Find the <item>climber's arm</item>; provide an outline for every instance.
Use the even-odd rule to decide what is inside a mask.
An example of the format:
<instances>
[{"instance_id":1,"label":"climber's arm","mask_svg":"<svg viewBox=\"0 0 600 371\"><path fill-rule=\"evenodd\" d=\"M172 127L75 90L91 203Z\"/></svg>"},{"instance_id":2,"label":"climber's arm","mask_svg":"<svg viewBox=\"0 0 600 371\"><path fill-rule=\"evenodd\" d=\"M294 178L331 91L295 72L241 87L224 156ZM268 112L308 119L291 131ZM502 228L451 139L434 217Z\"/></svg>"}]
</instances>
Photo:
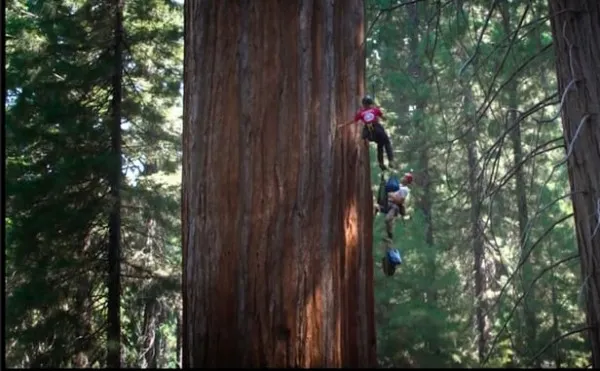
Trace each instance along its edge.
<instances>
[{"instance_id":1,"label":"climber's arm","mask_svg":"<svg viewBox=\"0 0 600 371\"><path fill-rule=\"evenodd\" d=\"M338 125L338 128L342 128L352 124L354 123L359 124L361 120L361 116L359 111L358 113L356 113L353 119L345 123Z\"/></svg>"},{"instance_id":2,"label":"climber's arm","mask_svg":"<svg viewBox=\"0 0 600 371\"><path fill-rule=\"evenodd\" d=\"M338 125L338 128L342 128L357 122L356 120L352 119L351 121Z\"/></svg>"}]
</instances>

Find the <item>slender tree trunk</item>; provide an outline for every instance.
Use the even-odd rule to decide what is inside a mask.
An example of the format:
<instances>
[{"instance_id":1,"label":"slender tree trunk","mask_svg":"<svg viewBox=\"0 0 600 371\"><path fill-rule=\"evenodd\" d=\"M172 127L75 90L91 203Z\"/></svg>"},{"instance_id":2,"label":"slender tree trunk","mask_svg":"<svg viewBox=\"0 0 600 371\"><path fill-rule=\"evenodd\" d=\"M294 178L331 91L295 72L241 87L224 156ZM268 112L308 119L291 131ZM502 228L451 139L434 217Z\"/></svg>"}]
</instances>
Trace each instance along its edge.
<instances>
[{"instance_id":1,"label":"slender tree trunk","mask_svg":"<svg viewBox=\"0 0 600 371\"><path fill-rule=\"evenodd\" d=\"M418 133L417 141L421 143L418 147L417 153L418 173L418 185L422 192L418 198L417 206L423 214L425 219L425 242L429 247L433 247L434 243L434 239L432 217L432 209L433 189L431 181L430 154L426 144L427 140L427 132L423 121L424 113L427 108L427 99L421 91L415 98L414 125ZM414 3L407 6L408 13L413 31L409 41L412 54L412 58L410 66L410 72L418 85L427 84L423 75L421 57L419 49L420 35L423 30L420 30L421 24L419 14L419 3ZM433 280L436 274L435 252L432 248L430 256L428 267L430 277ZM425 301L437 302L437 292L433 288L424 292Z\"/></svg>"},{"instance_id":2,"label":"slender tree trunk","mask_svg":"<svg viewBox=\"0 0 600 371\"><path fill-rule=\"evenodd\" d=\"M139 345L140 349L139 367L144 368L158 368L157 364L160 353L160 334L158 330L160 325L159 318L162 313L161 304L154 293L145 295L153 295L145 299L142 332L142 340ZM147 217L145 223L146 239L144 248L148 254L153 254L156 240L156 220L151 217ZM156 161L145 162L142 176L151 176L158 173L158 167Z\"/></svg>"},{"instance_id":3,"label":"slender tree trunk","mask_svg":"<svg viewBox=\"0 0 600 371\"><path fill-rule=\"evenodd\" d=\"M527 189L524 167L520 166L515 173L515 193L517 205L517 217L518 221L520 253L521 259L528 259L523 264L519 275L522 291L525 296L522 302L522 315L525 332L522 337L521 330L518 331L519 344L522 354L526 355L532 350L536 349L537 327L537 321L535 313L535 292L530 284L533 278L532 266L533 262L533 254L528 254L527 234L528 216ZM518 88L517 81L514 76L507 86L508 105L507 120L506 124L507 128L513 127L510 131L510 138L512 145L514 166L519 166L523 158L520 118L518 112ZM502 13L504 32L508 35L512 32L510 8L510 4L505 0L500 7ZM535 366L540 367L538 359ZM514 66L517 63L508 63Z\"/></svg>"},{"instance_id":4,"label":"slender tree trunk","mask_svg":"<svg viewBox=\"0 0 600 371\"><path fill-rule=\"evenodd\" d=\"M93 292L94 272L89 272L82 276L77 284L77 290L74 296L74 311L81 316L81 325L76 329L75 334L79 340L75 346L76 353L73 362L73 367L80 368L86 368L89 364L89 356L93 348L93 324L94 320L93 311ZM77 254L78 261L89 262L90 254L90 249L93 232L89 229L83 239L81 249Z\"/></svg>"},{"instance_id":5,"label":"slender tree trunk","mask_svg":"<svg viewBox=\"0 0 600 371\"><path fill-rule=\"evenodd\" d=\"M481 206L480 192L479 182L477 178L478 171L477 166L478 157L475 142L470 142L467 148L467 154L470 172L469 177L471 209L471 223L472 247L474 259L473 263L475 287L476 322L477 326L478 342L478 353L479 363L483 362L485 356L487 336L486 335L486 320L485 316L486 308L485 298L486 284L486 279L484 269L484 244L482 236L483 232L480 214Z\"/></svg>"},{"instance_id":6,"label":"slender tree trunk","mask_svg":"<svg viewBox=\"0 0 600 371\"><path fill-rule=\"evenodd\" d=\"M160 307L159 306L159 302L154 298L148 298L144 306L144 313L142 331L143 331L142 340L140 344L140 356L141 368L156 368L156 360L157 356L156 351L158 320Z\"/></svg>"},{"instance_id":7,"label":"slender tree trunk","mask_svg":"<svg viewBox=\"0 0 600 371\"><path fill-rule=\"evenodd\" d=\"M484 361L485 356L487 337L487 327L485 314L486 310L485 292L486 290L486 277L484 267L485 251L484 246L483 223L481 216L482 202L481 198L482 194L482 185L480 179L479 156L477 148L477 139L478 137L477 126L474 126L466 137L467 157L469 169L469 193L471 208L470 216L471 232L471 243L473 254L474 287L475 307L475 320L478 342L478 358L480 363ZM466 81L463 85L465 104L464 111L466 116L473 118L474 114L473 94L469 85ZM468 125L474 125L471 121Z\"/></svg>"},{"instance_id":8,"label":"slender tree trunk","mask_svg":"<svg viewBox=\"0 0 600 371\"><path fill-rule=\"evenodd\" d=\"M77 343L75 348L76 352L73 362L73 366L79 368L86 368L89 364L88 354L91 349L92 321L93 316L90 283L89 277L86 275L84 280L77 283L77 291L75 297L75 305L76 311L81 317L81 325L76 328L75 334L77 338L81 340Z\"/></svg>"},{"instance_id":9,"label":"slender tree trunk","mask_svg":"<svg viewBox=\"0 0 600 371\"><path fill-rule=\"evenodd\" d=\"M419 200L418 204L425 217L426 225L425 239L427 244L432 246L434 242L432 225L431 210L431 203L432 191L429 171L430 157L425 145L419 145L417 161L419 165L419 172L418 183L423 192ZM424 83L421 65L421 57L419 53L419 45L420 25L418 4L414 3L407 6L408 13L413 31L409 40L412 56L409 71L414 79L420 83ZM416 109L414 113L414 125L418 131L418 141L425 142L427 135L422 121L427 105L427 99L420 95L415 97L415 105Z\"/></svg>"},{"instance_id":10,"label":"slender tree trunk","mask_svg":"<svg viewBox=\"0 0 600 371\"><path fill-rule=\"evenodd\" d=\"M178 310L177 317L176 332L177 330L176 339L176 362L178 366L178 368L181 368L181 364L182 348L182 315L180 311L181 310Z\"/></svg>"},{"instance_id":11,"label":"slender tree trunk","mask_svg":"<svg viewBox=\"0 0 600 371\"><path fill-rule=\"evenodd\" d=\"M234 1L229 0L201 0L185 2L185 51L183 206L183 367L369 367L375 364L372 239L372 202L368 150L355 126L336 131L335 125L352 118L363 91L364 70L363 33L364 2L357 0Z\"/></svg>"},{"instance_id":12,"label":"slender tree trunk","mask_svg":"<svg viewBox=\"0 0 600 371\"><path fill-rule=\"evenodd\" d=\"M534 254L529 254L529 245L527 242L528 214L527 187L525 177L525 172L522 166L515 173L515 192L517 204L517 208L520 252L521 259L525 259L522 264L522 268L519 276L523 295L525 295L522 301L522 315L525 331L524 336L518 335L523 339L520 344L523 346L522 351L527 354L536 349L537 327L537 320L535 312L535 292L534 288L531 284L533 277ZM519 166L523 159L523 153L521 137L521 124L517 122L521 119L516 111L518 106L517 94L518 94L516 82L509 83L509 107L511 110L508 114L507 126L514 126L510 132L513 154L513 162L514 166ZM539 359L535 361L537 367L541 367Z\"/></svg>"},{"instance_id":13,"label":"slender tree trunk","mask_svg":"<svg viewBox=\"0 0 600 371\"><path fill-rule=\"evenodd\" d=\"M519 274L522 292L525 296L522 302L523 307L522 316L525 329L525 336L519 336L523 340L519 343L523 347L521 351L526 354L536 349L537 327L537 320L535 312L535 291L531 284L533 277L534 254L528 254L529 246L527 242L528 208L526 189L526 182L523 168L521 167L515 173L515 191L517 203L517 207L520 253L521 259L526 259L522 264L522 268ZM521 137L521 125L516 122L520 119L515 111L509 111L507 126L514 126L510 134L513 152L513 162L517 167L523 160ZM516 109L517 101L516 97L517 93L516 88L516 84L508 84L513 86L510 92L510 109ZM539 358L536 362L536 367L540 367Z\"/></svg>"},{"instance_id":14,"label":"slender tree trunk","mask_svg":"<svg viewBox=\"0 0 600 371\"><path fill-rule=\"evenodd\" d=\"M480 365L485 358L489 332L488 320L486 313L488 308L485 293L488 288L485 269L485 255L484 222L482 218L483 200L483 186L481 170L479 163L480 156L477 145L479 138L479 127L475 121L476 111L472 89L469 82L469 72L465 71L464 76L460 81L463 92L464 101L463 110L468 126L472 128L465 137L465 143L467 152L469 201L471 206L470 215L470 224L471 228L470 235L471 247L473 255L473 291L475 312L473 320L477 342L477 354ZM456 4L458 11L457 20L458 28L462 30L468 26L467 12L464 8L465 2L460 0ZM461 48L459 52L459 57L466 61L469 57L465 49Z\"/></svg>"},{"instance_id":15,"label":"slender tree trunk","mask_svg":"<svg viewBox=\"0 0 600 371\"><path fill-rule=\"evenodd\" d=\"M420 88L415 98L414 126L418 134L416 141L420 143L417 152L417 161L418 165L417 178L415 182L422 191L417 198L416 206L422 212L425 219L425 242L429 248L427 265L426 269L430 280L434 281L437 274L436 257L437 253L434 247L434 240L432 210L432 202L434 195L431 177L430 159L431 155L427 145L428 137L424 120L425 112L427 108L428 100ZM410 72L417 86L427 85L422 69L422 57L419 49L420 37L423 32L420 20L419 8L422 4L416 2L406 6L413 31L409 42L412 54L412 58L410 66ZM437 302L438 294L434 285L430 285L423 293L423 301L433 305ZM430 341L425 341L425 347L430 354L439 355L440 350ZM432 366L424 363L423 367Z\"/></svg>"},{"instance_id":16,"label":"slender tree trunk","mask_svg":"<svg viewBox=\"0 0 600 371\"><path fill-rule=\"evenodd\" d=\"M163 368L163 358L165 350L165 341L162 334L160 330L160 326L165 322L165 312L163 307L159 305L159 311L156 324L155 333L154 349L153 353L154 357L150 366L152 368Z\"/></svg>"},{"instance_id":17,"label":"slender tree trunk","mask_svg":"<svg viewBox=\"0 0 600 371\"><path fill-rule=\"evenodd\" d=\"M553 269L551 272L551 300L552 308L551 306L552 320L552 332L555 339L561 335L559 329L559 317L557 312L559 304L557 292L557 285L556 274ZM561 348L559 344L555 344L553 347L553 352L555 363L555 368L562 368L562 363ZM552 255L550 258L550 265L554 265L554 258Z\"/></svg>"},{"instance_id":18,"label":"slender tree trunk","mask_svg":"<svg viewBox=\"0 0 600 371\"><path fill-rule=\"evenodd\" d=\"M588 331L592 352L592 368L600 368L600 227L600 217L599 213L600 197L600 76L598 69L600 62L600 2L593 0L549 0L549 7L556 58L559 94L565 98L561 113L565 140L567 147L569 178L573 194L572 198L586 303Z\"/></svg>"},{"instance_id":19,"label":"slender tree trunk","mask_svg":"<svg viewBox=\"0 0 600 371\"><path fill-rule=\"evenodd\" d=\"M111 147L111 152L114 165L111 170L111 176L110 180L112 208L109 218L108 272L108 319L107 342L107 368L120 368L120 292L121 288L120 275L121 248L120 244L121 236L121 198L120 194L122 165L121 154L121 115L122 79L122 39L123 35L122 12L122 0L114 0L115 29L114 34L114 64L112 108Z\"/></svg>"}]
</instances>

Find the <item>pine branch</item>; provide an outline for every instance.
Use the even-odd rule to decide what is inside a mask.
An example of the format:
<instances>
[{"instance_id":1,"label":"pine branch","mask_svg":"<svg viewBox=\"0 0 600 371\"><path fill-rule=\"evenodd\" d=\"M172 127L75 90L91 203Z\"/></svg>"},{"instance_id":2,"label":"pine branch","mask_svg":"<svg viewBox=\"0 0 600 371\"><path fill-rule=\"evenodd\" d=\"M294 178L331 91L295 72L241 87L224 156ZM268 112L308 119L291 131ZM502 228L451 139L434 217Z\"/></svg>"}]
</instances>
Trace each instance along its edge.
<instances>
[{"instance_id":1,"label":"pine branch","mask_svg":"<svg viewBox=\"0 0 600 371\"><path fill-rule=\"evenodd\" d=\"M392 11L408 5L415 4L424 1L428 1L426 0L410 0L408 1L401 2L398 4L394 5L387 8L381 9L381 11L386 12L390 12Z\"/></svg>"},{"instance_id":2,"label":"pine branch","mask_svg":"<svg viewBox=\"0 0 600 371\"><path fill-rule=\"evenodd\" d=\"M531 364L533 365L535 360L536 360L547 350L552 346L569 336L586 331L595 329L594 328L594 326L584 326L567 332L563 334L562 334L554 339L540 350L531 360Z\"/></svg>"},{"instance_id":3,"label":"pine branch","mask_svg":"<svg viewBox=\"0 0 600 371\"><path fill-rule=\"evenodd\" d=\"M472 63L478 52L483 39L483 37L488 26L492 16L495 10L498 0L492 0L492 4L485 19L484 24L476 44L475 46L475 50L473 54L462 66L459 71L459 77L465 69Z\"/></svg>"},{"instance_id":4,"label":"pine branch","mask_svg":"<svg viewBox=\"0 0 600 371\"><path fill-rule=\"evenodd\" d=\"M485 197L493 197L497 192L501 190L503 186L511 180L516 173L523 167L526 162L535 157L542 154L559 149L563 149L566 147L562 144L556 145L548 148L544 148L551 144L556 142L563 141L563 137L559 137L550 140L540 145L539 145L530 152L526 154L520 162L516 164L499 180L499 184L496 185L494 189L486 193Z\"/></svg>"},{"instance_id":5,"label":"pine branch","mask_svg":"<svg viewBox=\"0 0 600 371\"><path fill-rule=\"evenodd\" d=\"M544 231L540 237L536 240L522 257L511 275L510 275L500 291L496 300L492 306L487 310L485 316L487 316L495 306L499 304L500 300L508 286L516 276L517 273L520 269L526 262L536 246L558 225L564 221L572 217L574 213L572 213L563 217L556 221L548 228ZM569 260L574 258L575 255L568 258ZM535 283L540 276L532 282ZM559 262L563 262L562 260ZM542 271L545 272L546 270Z\"/></svg>"},{"instance_id":6,"label":"pine branch","mask_svg":"<svg viewBox=\"0 0 600 371\"><path fill-rule=\"evenodd\" d=\"M482 363L482 365L486 364L493 351L500 336L506 328L509 322L512 318L521 301L529 294L538 280L547 272L562 264L575 259L579 258L579 254L574 254L558 261L545 268L534 278L525 292L521 295L519 297L516 302L513 306L506 320L492 342L491 348ZM486 311L486 317L489 313L489 311ZM515 272L519 271L515 268ZM515 274L513 273L512 279ZM528 251L531 252L531 249Z\"/></svg>"}]
</instances>

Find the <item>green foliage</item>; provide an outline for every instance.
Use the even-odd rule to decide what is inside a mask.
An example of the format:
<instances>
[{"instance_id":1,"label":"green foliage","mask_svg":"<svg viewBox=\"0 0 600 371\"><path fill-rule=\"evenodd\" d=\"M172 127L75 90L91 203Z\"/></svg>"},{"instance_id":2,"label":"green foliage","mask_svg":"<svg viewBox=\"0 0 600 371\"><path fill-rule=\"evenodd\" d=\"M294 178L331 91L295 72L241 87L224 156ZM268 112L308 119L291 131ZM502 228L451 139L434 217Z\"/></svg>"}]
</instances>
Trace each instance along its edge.
<instances>
[{"instance_id":1,"label":"green foliage","mask_svg":"<svg viewBox=\"0 0 600 371\"><path fill-rule=\"evenodd\" d=\"M7 36L6 99L6 183L8 232L6 236L6 284L7 288L6 343L7 364L12 367L62 367L87 365L101 367L105 364L106 280L107 223L112 201L108 196L108 176L111 170L109 126L111 86L114 67L112 10L105 1L15 1L8 3L6 26ZM143 297L167 303L176 302L179 294L179 184L166 181L179 170L180 126L174 113L181 109L180 94L182 75L182 7L169 1L125 1L125 38L123 96L123 142L126 178L122 186L122 225L123 275L122 314L125 363L138 366L141 350L136 338L153 336L149 333L130 333L130 322L138 322L145 305ZM162 332L167 340L158 364L173 366L176 359L175 322L181 307L164 305Z\"/></svg>"}]
</instances>

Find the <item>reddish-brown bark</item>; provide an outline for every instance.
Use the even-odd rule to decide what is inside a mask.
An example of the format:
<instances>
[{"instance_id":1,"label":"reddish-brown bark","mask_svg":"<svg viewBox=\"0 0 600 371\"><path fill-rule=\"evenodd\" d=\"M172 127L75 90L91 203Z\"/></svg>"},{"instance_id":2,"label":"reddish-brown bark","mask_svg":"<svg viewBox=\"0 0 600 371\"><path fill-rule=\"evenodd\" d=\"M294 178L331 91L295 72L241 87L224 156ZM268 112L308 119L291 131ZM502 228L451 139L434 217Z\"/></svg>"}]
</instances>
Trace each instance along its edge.
<instances>
[{"instance_id":1,"label":"reddish-brown bark","mask_svg":"<svg viewBox=\"0 0 600 371\"><path fill-rule=\"evenodd\" d=\"M364 8L361 0L264 0L260 1L196 0L185 3L185 56L183 205L182 209L184 273L183 367L253 366L308 367L372 366L375 362L372 239L372 199L367 146L359 140L356 127L336 132L335 125L351 118L363 91L364 57L363 52Z\"/></svg>"},{"instance_id":2,"label":"reddish-brown bark","mask_svg":"<svg viewBox=\"0 0 600 371\"><path fill-rule=\"evenodd\" d=\"M581 263L582 275L586 301L589 339L592 349L592 366L600 369L600 193L600 73L600 2L596 0L549 0L549 4L554 45L556 51L559 92L565 98L561 113L565 139L567 147L569 178L573 194L572 198Z\"/></svg>"}]
</instances>

